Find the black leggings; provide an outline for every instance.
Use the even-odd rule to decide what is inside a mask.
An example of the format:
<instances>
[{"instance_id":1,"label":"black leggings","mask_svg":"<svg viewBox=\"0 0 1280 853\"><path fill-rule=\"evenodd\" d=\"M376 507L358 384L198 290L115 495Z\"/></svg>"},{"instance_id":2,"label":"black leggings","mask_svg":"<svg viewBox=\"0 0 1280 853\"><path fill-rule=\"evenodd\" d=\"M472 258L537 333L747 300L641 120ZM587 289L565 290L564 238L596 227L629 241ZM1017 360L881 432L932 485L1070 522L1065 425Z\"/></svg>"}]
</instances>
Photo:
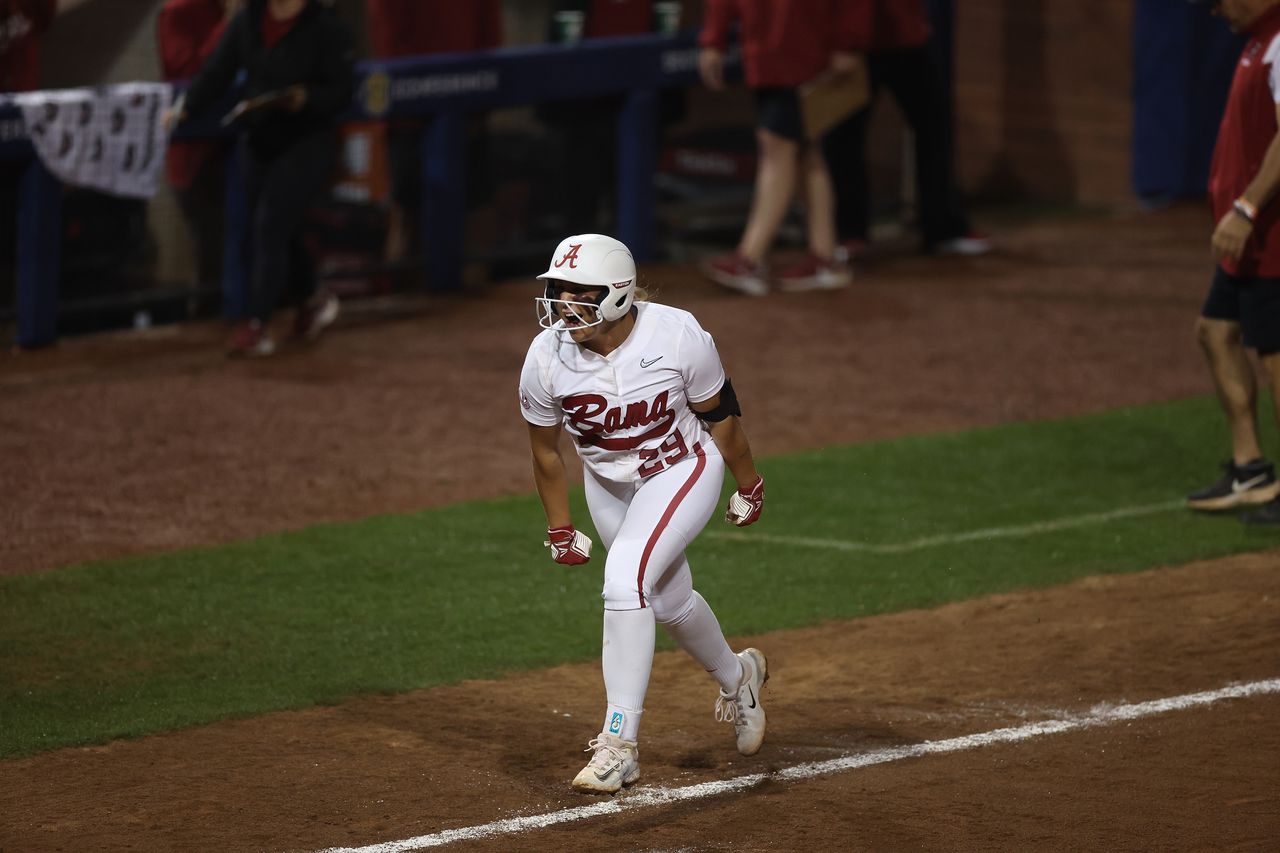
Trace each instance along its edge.
<instances>
[{"instance_id":1,"label":"black leggings","mask_svg":"<svg viewBox=\"0 0 1280 853\"><path fill-rule=\"evenodd\" d=\"M953 169L953 131L944 79L927 45L921 47L878 52L868 55L873 94L886 87L891 93L914 132L917 202L922 241L926 249L937 242L963 235L969 230L955 188ZM870 223L870 189L865 158L866 141L871 112L870 105L832 129L823 140L837 201L837 231L840 239L867 239Z\"/></svg>"},{"instance_id":2,"label":"black leggings","mask_svg":"<svg viewBox=\"0 0 1280 853\"><path fill-rule=\"evenodd\" d=\"M282 288L287 287L293 303L300 304L315 292L316 282L314 263L303 239L307 212L328 186L337 153L338 139L336 130L328 130L304 137L274 156L264 157L245 146L242 162L247 219L246 245L249 259L249 315L267 324L280 299Z\"/></svg>"}]
</instances>

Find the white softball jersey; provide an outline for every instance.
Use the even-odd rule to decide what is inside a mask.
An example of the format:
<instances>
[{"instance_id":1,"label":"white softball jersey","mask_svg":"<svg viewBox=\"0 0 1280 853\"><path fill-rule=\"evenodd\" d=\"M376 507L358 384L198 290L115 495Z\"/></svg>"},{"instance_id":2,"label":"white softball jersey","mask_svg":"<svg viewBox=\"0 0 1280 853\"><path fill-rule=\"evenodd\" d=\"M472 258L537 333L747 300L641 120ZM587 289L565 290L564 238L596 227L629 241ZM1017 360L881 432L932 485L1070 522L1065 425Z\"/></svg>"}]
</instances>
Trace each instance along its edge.
<instances>
[{"instance_id":1,"label":"white softball jersey","mask_svg":"<svg viewBox=\"0 0 1280 853\"><path fill-rule=\"evenodd\" d=\"M599 356L552 329L543 332L531 342L522 373L519 397L524 418L541 427L561 423L574 440L585 467L584 489L592 519L607 551L602 594L606 611L651 608L657 622L670 626L698 609L685 549L702 530L717 507L725 466L707 428L687 405L708 400L721 390L726 376L713 340L689 312L660 304L636 302L637 321L628 338L608 356ZM712 616L718 650L732 657Z\"/></svg>"},{"instance_id":2,"label":"white softball jersey","mask_svg":"<svg viewBox=\"0 0 1280 853\"><path fill-rule=\"evenodd\" d=\"M715 452L710 433L687 405L708 400L721 390L726 375L712 338L688 311L660 304L637 301L637 323L623 344L605 357L586 349L556 330L545 330L532 341L523 367L520 384L520 403L524 419L537 426L564 425L589 471L601 478L621 483L651 477L689 456L697 444Z\"/></svg>"}]
</instances>

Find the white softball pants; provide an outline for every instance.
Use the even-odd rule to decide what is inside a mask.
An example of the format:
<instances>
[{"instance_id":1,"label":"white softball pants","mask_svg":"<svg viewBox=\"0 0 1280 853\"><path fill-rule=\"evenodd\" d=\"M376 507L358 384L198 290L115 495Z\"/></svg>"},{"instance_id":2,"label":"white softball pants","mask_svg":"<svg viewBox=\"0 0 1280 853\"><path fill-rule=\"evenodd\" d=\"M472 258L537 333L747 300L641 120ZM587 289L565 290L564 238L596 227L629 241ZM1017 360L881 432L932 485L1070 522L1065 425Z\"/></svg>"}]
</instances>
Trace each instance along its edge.
<instances>
[{"instance_id":1,"label":"white softball pants","mask_svg":"<svg viewBox=\"0 0 1280 853\"><path fill-rule=\"evenodd\" d=\"M654 652L654 631L656 622L727 691L736 687L741 674L740 664L727 643L712 609L694 589L685 549L702 530L718 506L725 464L715 447L696 446L687 458L643 480L621 483L600 478L587 469L584 478L586 498L592 518L608 552L602 596L605 609L602 666L608 702L604 730L633 741L637 735Z\"/></svg>"}]
</instances>

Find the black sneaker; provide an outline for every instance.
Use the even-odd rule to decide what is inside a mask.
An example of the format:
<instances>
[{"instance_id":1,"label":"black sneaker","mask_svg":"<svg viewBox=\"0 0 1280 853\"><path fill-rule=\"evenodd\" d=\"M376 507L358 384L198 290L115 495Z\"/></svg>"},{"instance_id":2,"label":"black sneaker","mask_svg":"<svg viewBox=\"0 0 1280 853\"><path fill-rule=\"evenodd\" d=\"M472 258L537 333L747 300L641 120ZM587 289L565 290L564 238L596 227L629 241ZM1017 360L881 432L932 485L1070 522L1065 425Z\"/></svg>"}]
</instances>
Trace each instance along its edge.
<instances>
[{"instance_id":1,"label":"black sneaker","mask_svg":"<svg viewBox=\"0 0 1280 853\"><path fill-rule=\"evenodd\" d=\"M1212 486L1187 496L1187 506L1192 509L1208 511L1226 510L1244 505L1254 505L1266 503L1280 495L1280 482L1276 479L1274 465L1260 457L1239 467L1229 460L1223 463L1224 476Z\"/></svg>"},{"instance_id":2,"label":"black sneaker","mask_svg":"<svg viewBox=\"0 0 1280 853\"><path fill-rule=\"evenodd\" d=\"M1248 524L1271 525L1280 525L1280 497L1266 503L1256 510L1241 515L1241 521Z\"/></svg>"}]
</instances>

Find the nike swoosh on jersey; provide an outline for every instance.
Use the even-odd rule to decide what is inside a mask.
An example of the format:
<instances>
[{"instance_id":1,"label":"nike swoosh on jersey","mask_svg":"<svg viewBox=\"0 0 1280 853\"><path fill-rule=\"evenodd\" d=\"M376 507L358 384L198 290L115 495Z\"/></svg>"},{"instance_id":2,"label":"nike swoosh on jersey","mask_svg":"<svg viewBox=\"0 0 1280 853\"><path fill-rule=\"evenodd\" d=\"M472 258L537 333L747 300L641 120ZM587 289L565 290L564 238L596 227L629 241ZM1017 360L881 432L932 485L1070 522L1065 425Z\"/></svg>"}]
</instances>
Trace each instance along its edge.
<instances>
[{"instance_id":1,"label":"nike swoosh on jersey","mask_svg":"<svg viewBox=\"0 0 1280 853\"><path fill-rule=\"evenodd\" d=\"M642 369L646 368L652 365L663 358L663 356L659 356L659 357L647 360L643 358L640 361L640 365Z\"/></svg>"},{"instance_id":2,"label":"nike swoosh on jersey","mask_svg":"<svg viewBox=\"0 0 1280 853\"><path fill-rule=\"evenodd\" d=\"M1238 494L1249 490L1263 483L1268 475L1264 473L1245 481L1234 479L1232 483L1232 492Z\"/></svg>"}]
</instances>

